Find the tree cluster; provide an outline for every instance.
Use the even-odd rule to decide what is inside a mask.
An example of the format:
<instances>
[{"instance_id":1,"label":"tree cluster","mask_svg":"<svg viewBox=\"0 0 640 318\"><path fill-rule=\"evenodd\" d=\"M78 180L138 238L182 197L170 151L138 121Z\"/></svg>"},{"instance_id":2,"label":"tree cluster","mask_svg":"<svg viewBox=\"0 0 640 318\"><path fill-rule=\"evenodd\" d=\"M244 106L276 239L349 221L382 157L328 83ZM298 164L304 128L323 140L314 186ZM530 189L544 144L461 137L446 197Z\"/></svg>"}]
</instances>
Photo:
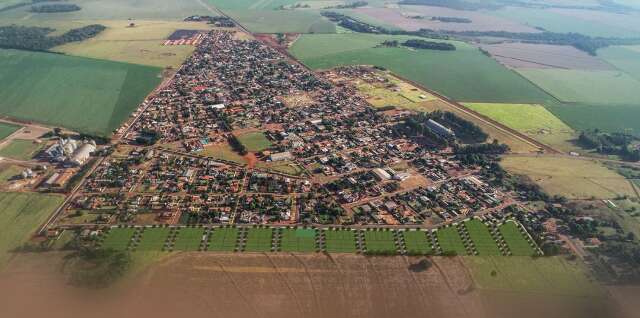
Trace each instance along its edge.
<instances>
[{"instance_id":1,"label":"tree cluster","mask_svg":"<svg viewBox=\"0 0 640 318\"><path fill-rule=\"evenodd\" d=\"M640 149L637 145L639 141L637 137L628 134L618 133L604 133L596 130L594 131L582 131L578 139L578 142L581 147L588 149L595 149L598 153L612 155L618 155L626 160L633 161L640 161Z\"/></svg>"},{"instance_id":2,"label":"tree cluster","mask_svg":"<svg viewBox=\"0 0 640 318\"><path fill-rule=\"evenodd\" d=\"M469 23L473 22L469 19L467 18L453 17L435 16L430 19L433 21L438 21L446 23Z\"/></svg>"},{"instance_id":3,"label":"tree cluster","mask_svg":"<svg viewBox=\"0 0 640 318\"><path fill-rule=\"evenodd\" d=\"M30 27L13 25L0 27L0 48L29 50L36 51L45 51L49 49L66 43L80 41L94 37L107 28L103 25L93 24L84 27L73 29L59 36L49 36L49 34L55 30L50 28L42 27Z\"/></svg>"},{"instance_id":4,"label":"tree cluster","mask_svg":"<svg viewBox=\"0 0 640 318\"><path fill-rule=\"evenodd\" d=\"M230 134L228 138L228 141L233 150L237 152L242 155L246 155L247 154L247 150L245 146L241 143L237 137L231 134Z\"/></svg>"},{"instance_id":5,"label":"tree cluster","mask_svg":"<svg viewBox=\"0 0 640 318\"><path fill-rule=\"evenodd\" d=\"M368 2L364 1L356 1L354 2L345 4L337 5L332 7L328 7L325 9L332 9L330 8L339 9L354 9L359 7L363 7L368 5Z\"/></svg>"},{"instance_id":6,"label":"tree cluster","mask_svg":"<svg viewBox=\"0 0 640 318\"><path fill-rule=\"evenodd\" d=\"M445 51L453 51L457 48L452 44L448 43L440 42L427 41L419 39L410 39L402 43L403 46L420 49L438 50Z\"/></svg>"},{"instance_id":7,"label":"tree cluster","mask_svg":"<svg viewBox=\"0 0 640 318\"><path fill-rule=\"evenodd\" d=\"M30 10L31 12L42 13L46 13L69 12L78 11L82 8L75 4L60 3L62 4L46 4L34 6L32 6Z\"/></svg>"},{"instance_id":8,"label":"tree cluster","mask_svg":"<svg viewBox=\"0 0 640 318\"><path fill-rule=\"evenodd\" d=\"M125 274L131 263L131 258L127 253L113 250L108 250L83 248L67 257L67 262L71 262L71 271L70 279L72 284L83 287L92 288L102 288L107 287Z\"/></svg>"}]
</instances>

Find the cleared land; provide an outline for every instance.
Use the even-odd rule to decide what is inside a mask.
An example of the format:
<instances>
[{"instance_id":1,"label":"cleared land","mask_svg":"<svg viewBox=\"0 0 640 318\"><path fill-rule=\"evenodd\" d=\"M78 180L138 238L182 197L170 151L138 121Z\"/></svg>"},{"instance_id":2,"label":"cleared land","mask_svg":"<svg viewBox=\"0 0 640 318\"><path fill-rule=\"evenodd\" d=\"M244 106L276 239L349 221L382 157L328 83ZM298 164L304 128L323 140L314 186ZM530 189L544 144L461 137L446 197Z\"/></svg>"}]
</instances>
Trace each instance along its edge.
<instances>
[{"instance_id":1,"label":"cleared land","mask_svg":"<svg viewBox=\"0 0 640 318\"><path fill-rule=\"evenodd\" d=\"M480 103L466 103L465 106L506 126L522 133L544 144L566 151L572 151L580 149L572 144L571 140L577 139L576 132L541 105L531 104L502 104Z\"/></svg>"},{"instance_id":2,"label":"cleared land","mask_svg":"<svg viewBox=\"0 0 640 318\"><path fill-rule=\"evenodd\" d=\"M253 132L251 133L244 134L237 136L238 140L246 147L247 151L258 152L266 149L270 147L271 143L262 132Z\"/></svg>"},{"instance_id":3,"label":"cleared land","mask_svg":"<svg viewBox=\"0 0 640 318\"><path fill-rule=\"evenodd\" d=\"M413 38L406 36L396 36L347 33L343 34L304 34L291 47L290 52L308 66L314 69L327 69L344 65L375 65L384 67L403 77L410 79L451 98L462 101L487 102L542 103L553 98L527 81L514 72L505 68L494 60L484 55L476 48L462 42L450 42L457 47L457 51L412 50L401 47L393 48L376 46L387 40L397 40L402 41Z\"/></svg>"},{"instance_id":4,"label":"cleared land","mask_svg":"<svg viewBox=\"0 0 640 318\"><path fill-rule=\"evenodd\" d=\"M546 69L551 68L570 69L593 70L612 70L612 66L597 57L590 55L571 46L519 43L501 43L499 44L488 44L480 45L480 47L488 52L498 61L505 66L513 68L537 68Z\"/></svg>"},{"instance_id":5,"label":"cleared land","mask_svg":"<svg viewBox=\"0 0 640 318\"><path fill-rule=\"evenodd\" d=\"M315 10L224 10L224 12L250 31L254 33L335 33L336 29L335 24L320 15L320 12Z\"/></svg>"},{"instance_id":6,"label":"cleared land","mask_svg":"<svg viewBox=\"0 0 640 318\"><path fill-rule=\"evenodd\" d=\"M26 140L16 139L11 141L0 149L0 157L5 157L18 160L30 160L43 148L45 144L39 144L35 143L31 140Z\"/></svg>"},{"instance_id":7,"label":"cleared land","mask_svg":"<svg viewBox=\"0 0 640 318\"><path fill-rule=\"evenodd\" d=\"M325 230L324 233L325 238L324 242L325 246L325 251L332 253L353 253L357 251L356 244L356 240L354 231L348 230Z\"/></svg>"},{"instance_id":8,"label":"cleared land","mask_svg":"<svg viewBox=\"0 0 640 318\"><path fill-rule=\"evenodd\" d=\"M470 238L471 238L477 251L479 255L486 256L500 256L503 254L498 247L495 240L491 235L487 226L480 221L476 219L472 219L464 223Z\"/></svg>"},{"instance_id":9,"label":"cleared land","mask_svg":"<svg viewBox=\"0 0 640 318\"><path fill-rule=\"evenodd\" d=\"M269 228L250 228L247 232L246 240L244 248L244 251L249 252L270 252L272 249L273 229Z\"/></svg>"},{"instance_id":10,"label":"cleared land","mask_svg":"<svg viewBox=\"0 0 640 318\"><path fill-rule=\"evenodd\" d=\"M530 244L524 237L520 231L519 227L516 223L512 222L506 222L499 226L500 233L506 242L508 247L510 251L512 256L532 256L535 252L534 248Z\"/></svg>"},{"instance_id":11,"label":"cleared land","mask_svg":"<svg viewBox=\"0 0 640 318\"><path fill-rule=\"evenodd\" d=\"M629 182L622 176L594 161L568 158L552 157L504 157L501 164L509 173L528 176L532 181L541 186L543 190L552 195L562 195L569 199L610 199L621 195L636 196Z\"/></svg>"},{"instance_id":12,"label":"cleared land","mask_svg":"<svg viewBox=\"0 0 640 318\"><path fill-rule=\"evenodd\" d=\"M236 248L239 230L236 228L215 228L209 235L209 240L208 251L234 251Z\"/></svg>"},{"instance_id":13,"label":"cleared land","mask_svg":"<svg viewBox=\"0 0 640 318\"><path fill-rule=\"evenodd\" d=\"M426 232L420 230L412 231L407 230L402 232L404 239L406 250L408 254L426 254L432 252L431 242L427 237Z\"/></svg>"},{"instance_id":14,"label":"cleared land","mask_svg":"<svg viewBox=\"0 0 640 318\"><path fill-rule=\"evenodd\" d=\"M135 21L135 27L129 27L130 21L99 21L100 24L107 26L107 29L94 38L77 43L69 43L55 48L52 50L70 55L124 62L159 67L169 67L178 68L187 57L195 50L195 46L187 45L162 45L169 35L177 29L193 30L207 30L212 28L205 23L158 21Z\"/></svg>"},{"instance_id":15,"label":"cleared land","mask_svg":"<svg viewBox=\"0 0 640 318\"><path fill-rule=\"evenodd\" d=\"M22 127L19 127L21 126L6 123L0 122L0 141L1 141L15 132Z\"/></svg>"},{"instance_id":16,"label":"cleared land","mask_svg":"<svg viewBox=\"0 0 640 318\"><path fill-rule=\"evenodd\" d=\"M3 88L0 92L0 114L22 120L36 121L51 125L57 125L87 133L103 135L108 135L122 123L154 87L160 83L159 68L130 64L45 53L10 50L0 50L0 84Z\"/></svg>"},{"instance_id":17,"label":"cleared land","mask_svg":"<svg viewBox=\"0 0 640 318\"><path fill-rule=\"evenodd\" d=\"M396 247L394 235L394 231L376 230L371 230L369 231L364 231L364 239L366 250L366 252L371 253L386 253L384 254L396 253Z\"/></svg>"},{"instance_id":18,"label":"cleared land","mask_svg":"<svg viewBox=\"0 0 640 318\"><path fill-rule=\"evenodd\" d=\"M280 250L284 252L315 252L317 248L316 245L316 230L312 229L283 229L282 231L280 243Z\"/></svg>"},{"instance_id":19,"label":"cleared land","mask_svg":"<svg viewBox=\"0 0 640 318\"><path fill-rule=\"evenodd\" d=\"M64 196L56 195L50 195L31 193L0 193L0 269L4 267L11 256L10 251L19 247L28 240L33 233L50 215L64 200Z\"/></svg>"},{"instance_id":20,"label":"cleared land","mask_svg":"<svg viewBox=\"0 0 640 318\"><path fill-rule=\"evenodd\" d=\"M435 233L438 239L438 243L443 253L454 253L458 255L466 255L467 251L463 242L455 226L440 229Z\"/></svg>"},{"instance_id":21,"label":"cleared land","mask_svg":"<svg viewBox=\"0 0 640 318\"><path fill-rule=\"evenodd\" d=\"M199 249L205 233L205 228L182 228L178 230L173 246L173 251L198 251Z\"/></svg>"},{"instance_id":22,"label":"cleared land","mask_svg":"<svg viewBox=\"0 0 640 318\"><path fill-rule=\"evenodd\" d=\"M640 82L627 74L619 71L590 71L555 69L521 69L516 70L522 75L561 101L568 103L587 103L609 105L624 105L636 103L640 98Z\"/></svg>"}]
</instances>

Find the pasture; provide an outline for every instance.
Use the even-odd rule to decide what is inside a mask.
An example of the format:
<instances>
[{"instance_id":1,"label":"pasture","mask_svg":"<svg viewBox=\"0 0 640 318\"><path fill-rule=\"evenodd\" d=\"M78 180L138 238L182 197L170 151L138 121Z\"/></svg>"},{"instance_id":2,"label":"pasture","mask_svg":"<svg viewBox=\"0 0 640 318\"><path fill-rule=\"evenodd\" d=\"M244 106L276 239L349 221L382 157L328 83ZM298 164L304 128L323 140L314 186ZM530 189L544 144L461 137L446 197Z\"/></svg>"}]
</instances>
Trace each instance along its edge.
<instances>
[{"instance_id":1,"label":"pasture","mask_svg":"<svg viewBox=\"0 0 640 318\"><path fill-rule=\"evenodd\" d=\"M589 130L598 129L609 132L620 132L629 133L640 137L640 121L636 119L640 117L640 108L637 104L623 105L619 105L608 107L604 107L603 105L577 104L564 105L560 104L545 105L547 109L564 122L576 130Z\"/></svg>"},{"instance_id":2,"label":"pasture","mask_svg":"<svg viewBox=\"0 0 640 318\"><path fill-rule=\"evenodd\" d=\"M0 269L4 267L11 256L10 251L23 245L46 220L63 201L65 196L49 194L25 193L0 193Z\"/></svg>"},{"instance_id":3,"label":"pasture","mask_svg":"<svg viewBox=\"0 0 640 318\"><path fill-rule=\"evenodd\" d=\"M485 256L501 256L502 254L501 250L499 249L495 240L492 236L487 226L478 219L472 219L463 223L470 237L473 242L475 249L478 255Z\"/></svg>"},{"instance_id":4,"label":"pasture","mask_svg":"<svg viewBox=\"0 0 640 318\"><path fill-rule=\"evenodd\" d=\"M0 157L5 157L17 160L22 160L27 161L32 159L38 152L44 148L45 144L38 144L31 140L14 139L0 149Z\"/></svg>"},{"instance_id":5,"label":"pasture","mask_svg":"<svg viewBox=\"0 0 640 318\"><path fill-rule=\"evenodd\" d=\"M486 102L541 103L553 98L514 72L505 68L494 60L484 55L476 48L462 42L449 42L456 46L457 51L414 50L401 47L375 47L387 40L397 40L402 41L413 38L408 36L399 36L346 33L342 34L304 34L290 48L291 53L309 67L315 69L326 69L346 65L376 65L386 68L403 77L416 82L451 98L461 101Z\"/></svg>"},{"instance_id":6,"label":"pasture","mask_svg":"<svg viewBox=\"0 0 640 318\"><path fill-rule=\"evenodd\" d=\"M449 254L453 253L459 255L466 255L467 251L458 231L455 226L440 229L436 232L436 236L438 240L438 244L443 252L441 253Z\"/></svg>"},{"instance_id":7,"label":"pasture","mask_svg":"<svg viewBox=\"0 0 640 318\"><path fill-rule=\"evenodd\" d=\"M258 152L266 149L270 147L271 143L262 132L252 132L250 133L242 134L237 137L240 142L244 145L247 151L254 152Z\"/></svg>"},{"instance_id":8,"label":"pasture","mask_svg":"<svg viewBox=\"0 0 640 318\"><path fill-rule=\"evenodd\" d=\"M0 166L0 186L3 186L13 178L21 173L23 170L21 167L13 165L2 165L4 166Z\"/></svg>"},{"instance_id":9,"label":"pasture","mask_svg":"<svg viewBox=\"0 0 640 318\"><path fill-rule=\"evenodd\" d=\"M45 53L10 50L0 50L0 67L4 70L0 75L0 86L4 87L0 92L0 114L26 121L34 121L55 126L60 126L81 132L106 136L121 125L161 80L159 76L160 69L153 67Z\"/></svg>"},{"instance_id":10,"label":"pasture","mask_svg":"<svg viewBox=\"0 0 640 318\"><path fill-rule=\"evenodd\" d=\"M636 196L630 184L624 177L596 162L577 158L532 157L504 157L500 164L509 172L516 175L523 175L528 177L550 195L561 195L569 199L611 199L621 195Z\"/></svg>"},{"instance_id":11,"label":"pasture","mask_svg":"<svg viewBox=\"0 0 640 318\"><path fill-rule=\"evenodd\" d=\"M188 227L178 229L173 244L173 251L198 251L200 247L202 241L205 234L205 228L196 228Z\"/></svg>"},{"instance_id":12,"label":"pasture","mask_svg":"<svg viewBox=\"0 0 640 318\"><path fill-rule=\"evenodd\" d=\"M111 249L123 251L128 249L132 242L132 239L137 231L137 229L133 228L111 228L104 236L100 246L104 249Z\"/></svg>"},{"instance_id":13,"label":"pasture","mask_svg":"<svg viewBox=\"0 0 640 318\"><path fill-rule=\"evenodd\" d=\"M22 127L17 125L1 122L0 123L0 141L1 141L9 136L21 128Z\"/></svg>"},{"instance_id":14,"label":"pasture","mask_svg":"<svg viewBox=\"0 0 640 318\"><path fill-rule=\"evenodd\" d=\"M237 228L215 228L209 235L209 242L207 250L212 251L232 251L236 250L237 243L239 231Z\"/></svg>"},{"instance_id":15,"label":"pasture","mask_svg":"<svg viewBox=\"0 0 640 318\"><path fill-rule=\"evenodd\" d=\"M526 239L520 231L520 227L514 222L506 222L499 226L499 231L506 243L512 256L530 256L534 255L535 251L534 249Z\"/></svg>"},{"instance_id":16,"label":"pasture","mask_svg":"<svg viewBox=\"0 0 640 318\"><path fill-rule=\"evenodd\" d=\"M394 231L383 229L370 229L363 231L364 235L364 243L367 253L372 253L395 254L397 249L395 242Z\"/></svg>"},{"instance_id":17,"label":"pasture","mask_svg":"<svg viewBox=\"0 0 640 318\"><path fill-rule=\"evenodd\" d=\"M351 230L329 229L323 231L324 237L324 243L325 251L331 253L354 253L357 251L356 242L355 232Z\"/></svg>"},{"instance_id":18,"label":"pasture","mask_svg":"<svg viewBox=\"0 0 640 318\"><path fill-rule=\"evenodd\" d=\"M268 252L272 251L273 229L269 228L249 228L246 235L246 239L244 247L244 252Z\"/></svg>"},{"instance_id":19,"label":"pasture","mask_svg":"<svg viewBox=\"0 0 640 318\"><path fill-rule=\"evenodd\" d=\"M401 232L404 238L405 246L407 253L416 255L421 254L427 254L432 252L432 249L430 239L428 239L426 231L418 230L413 231L409 230Z\"/></svg>"},{"instance_id":20,"label":"pasture","mask_svg":"<svg viewBox=\"0 0 640 318\"><path fill-rule=\"evenodd\" d=\"M304 229L300 228L294 229L288 228L290 229L282 229L281 232L280 246L280 250L284 252L314 252L317 250L316 241L316 229Z\"/></svg>"},{"instance_id":21,"label":"pasture","mask_svg":"<svg viewBox=\"0 0 640 318\"><path fill-rule=\"evenodd\" d=\"M320 15L319 11L315 10L225 10L223 11L252 33L315 33L319 34L336 32L336 28L335 24Z\"/></svg>"}]
</instances>

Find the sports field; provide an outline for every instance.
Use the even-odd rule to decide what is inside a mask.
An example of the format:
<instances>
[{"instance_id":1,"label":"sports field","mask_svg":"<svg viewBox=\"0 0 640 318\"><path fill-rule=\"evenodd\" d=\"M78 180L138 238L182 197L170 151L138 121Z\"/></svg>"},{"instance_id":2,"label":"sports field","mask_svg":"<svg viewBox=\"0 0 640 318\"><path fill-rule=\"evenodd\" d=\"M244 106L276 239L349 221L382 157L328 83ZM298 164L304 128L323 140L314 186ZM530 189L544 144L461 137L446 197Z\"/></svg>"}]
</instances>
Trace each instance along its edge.
<instances>
[{"instance_id":1,"label":"sports field","mask_svg":"<svg viewBox=\"0 0 640 318\"><path fill-rule=\"evenodd\" d=\"M503 254L498 247L496 242L491 235L487 226L480 221L481 220L473 219L463 223L465 226L470 237L474 244L475 248L479 255L484 256L500 256Z\"/></svg>"},{"instance_id":2,"label":"sports field","mask_svg":"<svg viewBox=\"0 0 640 318\"><path fill-rule=\"evenodd\" d=\"M396 253L396 246L394 236L394 231L391 231L379 229L374 229L370 230L364 231L364 240L367 253L383 253L387 254L392 253Z\"/></svg>"},{"instance_id":3,"label":"sports field","mask_svg":"<svg viewBox=\"0 0 640 318\"><path fill-rule=\"evenodd\" d=\"M432 252L431 243L427 237L426 232L419 230L412 231L410 230L401 232L403 233L406 250L408 254L426 254Z\"/></svg>"},{"instance_id":4,"label":"sports field","mask_svg":"<svg viewBox=\"0 0 640 318\"><path fill-rule=\"evenodd\" d=\"M0 123L0 141L4 139L12 134L22 127L12 124L1 122Z\"/></svg>"},{"instance_id":5,"label":"sports field","mask_svg":"<svg viewBox=\"0 0 640 318\"><path fill-rule=\"evenodd\" d=\"M244 248L244 251L249 252L270 252L272 249L273 229L269 228L250 228L247 232L246 240Z\"/></svg>"},{"instance_id":6,"label":"sports field","mask_svg":"<svg viewBox=\"0 0 640 318\"><path fill-rule=\"evenodd\" d=\"M443 253L447 254L450 253L454 253L458 255L466 255L467 251L461 238L455 226L447 227L448 228L439 229L436 233L439 245Z\"/></svg>"},{"instance_id":7,"label":"sports field","mask_svg":"<svg viewBox=\"0 0 640 318\"><path fill-rule=\"evenodd\" d=\"M205 228L180 228L177 232L173 246L173 251L198 251L200 247L205 232Z\"/></svg>"},{"instance_id":8,"label":"sports field","mask_svg":"<svg viewBox=\"0 0 640 318\"><path fill-rule=\"evenodd\" d=\"M330 230L323 230L325 238L324 243L326 252L333 253L353 253L357 251L356 244L355 232L350 230Z\"/></svg>"},{"instance_id":9,"label":"sports field","mask_svg":"<svg viewBox=\"0 0 640 318\"><path fill-rule=\"evenodd\" d=\"M121 251L125 250L129 247L132 238L137 229L133 228L113 228L109 230L100 246L104 249L112 249Z\"/></svg>"},{"instance_id":10,"label":"sports field","mask_svg":"<svg viewBox=\"0 0 640 318\"><path fill-rule=\"evenodd\" d=\"M271 142L265 137L264 133L260 132L251 132L253 133L248 133L237 136L238 140L246 147L247 151L258 152L266 149L271 146Z\"/></svg>"},{"instance_id":11,"label":"sports field","mask_svg":"<svg viewBox=\"0 0 640 318\"><path fill-rule=\"evenodd\" d=\"M336 66L361 64L382 66L400 75L454 99L462 101L484 102L542 103L553 98L514 72L505 68L492 59L484 55L476 48L462 42L449 42L456 46L457 51L412 50L402 47L393 48L383 47L375 48L385 40L397 40L402 41L413 38L408 36L398 36L347 33L343 34L304 34L291 47L290 52L308 66L314 69L328 69Z\"/></svg>"},{"instance_id":12,"label":"sports field","mask_svg":"<svg viewBox=\"0 0 640 318\"><path fill-rule=\"evenodd\" d=\"M0 76L0 114L22 120L35 121L51 125L64 127L86 133L104 135L110 135L130 114L160 82L159 73L161 69L153 67L45 53L10 50L0 50L0 67L3 71Z\"/></svg>"},{"instance_id":13,"label":"sports field","mask_svg":"<svg viewBox=\"0 0 640 318\"><path fill-rule=\"evenodd\" d=\"M512 222L506 222L499 226L499 230L513 256L530 256L534 255L535 251L534 249L521 233L519 227L516 223Z\"/></svg>"},{"instance_id":14,"label":"sports field","mask_svg":"<svg viewBox=\"0 0 640 318\"><path fill-rule=\"evenodd\" d=\"M254 33L313 33L320 34L337 32L335 24L320 15L319 10L224 10L224 12L250 31Z\"/></svg>"},{"instance_id":15,"label":"sports field","mask_svg":"<svg viewBox=\"0 0 640 318\"><path fill-rule=\"evenodd\" d=\"M282 231L280 243L280 250L284 252L313 252L317 250L316 243L316 229L283 229Z\"/></svg>"},{"instance_id":16,"label":"sports field","mask_svg":"<svg viewBox=\"0 0 640 318\"><path fill-rule=\"evenodd\" d=\"M11 141L0 149L0 157L5 157L18 160L31 160L46 144L37 144L32 140L28 140L16 139Z\"/></svg>"},{"instance_id":17,"label":"sports field","mask_svg":"<svg viewBox=\"0 0 640 318\"><path fill-rule=\"evenodd\" d=\"M629 182L622 176L598 163L593 161L568 158L540 157L505 157L500 163L509 173L528 176L532 181L541 186L543 190L552 195L562 195L569 199L610 199L621 195L636 196Z\"/></svg>"},{"instance_id":18,"label":"sports field","mask_svg":"<svg viewBox=\"0 0 640 318\"><path fill-rule=\"evenodd\" d=\"M142 234L141 239L136 247L136 251L161 251L165 245L170 232L170 228L145 228Z\"/></svg>"},{"instance_id":19,"label":"sports field","mask_svg":"<svg viewBox=\"0 0 640 318\"><path fill-rule=\"evenodd\" d=\"M0 269L4 267L11 256L10 251L19 247L29 239L40 225L42 225L51 214L64 201L64 196L58 195L27 193L0 193Z\"/></svg>"},{"instance_id":20,"label":"sports field","mask_svg":"<svg viewBox=\"0 0 640 318\"><path fill-rule=\"evenodd\" d=\"M208 251L234 251L236 248L239 230L236 228L215 228L209 235L209 240Z\"/></svg>"}]
</instances>

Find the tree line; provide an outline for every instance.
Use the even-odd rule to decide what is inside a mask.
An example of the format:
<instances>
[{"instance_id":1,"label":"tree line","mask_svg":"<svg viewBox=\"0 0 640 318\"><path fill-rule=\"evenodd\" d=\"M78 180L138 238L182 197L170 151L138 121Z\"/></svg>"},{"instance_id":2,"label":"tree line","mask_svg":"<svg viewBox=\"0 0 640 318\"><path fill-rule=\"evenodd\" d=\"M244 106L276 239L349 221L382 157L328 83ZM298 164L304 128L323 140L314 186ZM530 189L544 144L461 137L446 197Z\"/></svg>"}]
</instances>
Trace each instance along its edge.
<instances>
[{"instance_id":1,"label":"tree line","mask_svg":"<svg viewBox=\"0 0 640 318\"><path fill-rule=\"evenodd\" d=\"M80 9L82 8L75 4L68 4L64 3L66 4L46 4L42 5L32 6L30 10L31 12L42 13L70 12L82 10Z\"/></svg>"},{"instance_id":2,"label":"tree line","mask_svg":"<svg viewBox=\"0 0 640 318\"><path fill-rule=\"evenodd\" d=\"M453 51L457 49L453 44L441 42L426 41L421 39L409 39L402 43L403 46L420 49L438 50L445 51Z\"/></svg>"},{"instance_id":3,"label":"tree line","mask_svg":"<svg viewBox=\"0 0 640 318\"><path fill-rule=\"evenodd\" d=\"M604 154L621 156L623 159L631 161L640 161L640 142L639 138L628 134L620 133L604 133L597 130L592 131L582 131L578 138L578 144L585 149L593 149L599 153Z\"/></svg>"},{"instance_id":4,"label":"tree line","mask_svg":"<svg viewBox=\"0 0 640 318\"><path fill-rule=\"evenodd\" d=\"M71 42L81 41L90 38L94 37L107 28L104 25L94 24L79 28L73 29L59 36L49 36L49 34L55 30L51 28L41 27L32 27L12 25L0 27L0 48L11 49L18 49L36 51L45 51L57 46Z\"/></svg>"}]
</instances>

